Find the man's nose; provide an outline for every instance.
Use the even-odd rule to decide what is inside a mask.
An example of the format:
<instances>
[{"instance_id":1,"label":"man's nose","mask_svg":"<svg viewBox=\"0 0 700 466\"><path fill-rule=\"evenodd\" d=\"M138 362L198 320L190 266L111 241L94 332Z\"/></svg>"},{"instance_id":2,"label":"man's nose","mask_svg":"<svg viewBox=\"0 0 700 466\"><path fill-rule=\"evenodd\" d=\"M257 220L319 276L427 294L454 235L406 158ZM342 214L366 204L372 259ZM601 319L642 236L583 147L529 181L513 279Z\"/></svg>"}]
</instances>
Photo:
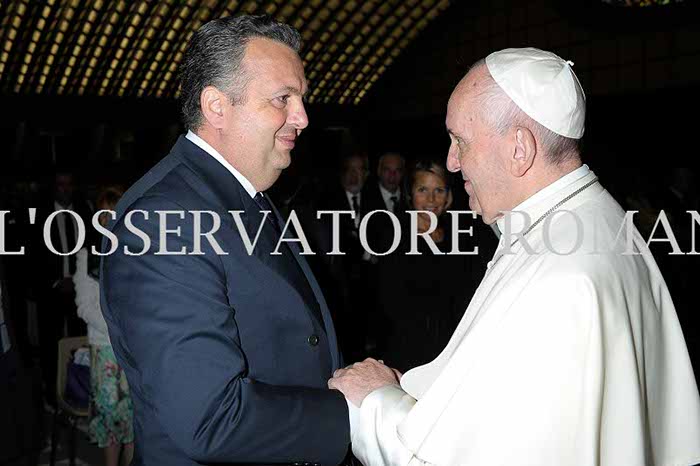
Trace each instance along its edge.
<instances>
[{"instance_id":1,"label":"man's nose","mask_svg":"<svg viewBox=\"0 0 700 466\"><path fill-rule=\"evenodd\" d=\"M457 172L460 168L459 162L455 152L453 148L451 147L448 152L446 163L446 164L448 171L453 172Z\"/></svg>"}]
</instances>

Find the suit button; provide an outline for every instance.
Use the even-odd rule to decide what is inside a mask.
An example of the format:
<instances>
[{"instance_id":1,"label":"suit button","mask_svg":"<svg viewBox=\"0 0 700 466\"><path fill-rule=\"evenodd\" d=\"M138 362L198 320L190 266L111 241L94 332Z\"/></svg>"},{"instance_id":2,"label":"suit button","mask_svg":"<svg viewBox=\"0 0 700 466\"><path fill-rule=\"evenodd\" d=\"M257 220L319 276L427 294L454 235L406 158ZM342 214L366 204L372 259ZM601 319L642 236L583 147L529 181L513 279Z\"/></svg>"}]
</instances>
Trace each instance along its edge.
<instances>
[{"instance_id":1,"label":"suit button","mask_svg":"<svg viewBox=\"0 0 700 466\"><path fill-rule=\"evenodd\" d=\"M312 346L317 346L319 343L319 337L316 335L314 334L308 337L308 344Z\"/></svg>"}]
</instances>

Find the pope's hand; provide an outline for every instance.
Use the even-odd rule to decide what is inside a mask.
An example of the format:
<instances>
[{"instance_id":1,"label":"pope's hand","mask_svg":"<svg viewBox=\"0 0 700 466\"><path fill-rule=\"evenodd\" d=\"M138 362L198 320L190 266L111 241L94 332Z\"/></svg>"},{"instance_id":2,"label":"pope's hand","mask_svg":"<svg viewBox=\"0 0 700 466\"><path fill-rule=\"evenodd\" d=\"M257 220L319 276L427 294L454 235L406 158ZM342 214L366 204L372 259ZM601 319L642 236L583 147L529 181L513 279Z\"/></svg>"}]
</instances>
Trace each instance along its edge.
<instances>
[{"instance_id":1,"label":"pope's hand","mask_svg":"<svg viewBox=\"0 0 700 466\"><path fill-rule=\"evenodd\" d=\"M388 385L398 385L397 371L388 367L381 362L371 358L369 358L362 362L356 363L344 369L340 369L336 370L333 377L328 382L329 388L341 391L355 406L360 407L365 397L373 391Z\"/></svg>"}]
</instances>

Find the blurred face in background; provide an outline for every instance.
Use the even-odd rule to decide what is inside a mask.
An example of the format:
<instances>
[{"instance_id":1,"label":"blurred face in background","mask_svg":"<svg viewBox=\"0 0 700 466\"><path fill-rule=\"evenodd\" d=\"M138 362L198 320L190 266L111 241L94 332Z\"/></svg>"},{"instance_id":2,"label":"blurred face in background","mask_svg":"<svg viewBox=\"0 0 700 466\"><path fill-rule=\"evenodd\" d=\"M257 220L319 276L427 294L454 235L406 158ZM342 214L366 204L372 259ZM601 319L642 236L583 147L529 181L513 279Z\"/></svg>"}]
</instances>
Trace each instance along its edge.
<instances>
[{"instance_id":1,"label":"blurred face in background","mask_svg":"<svg viewBox=\"0 0 700 466\"><path fill-rule=\"evenodd\" d=\"M68 207L72 203L74 191L74 182L72 174L57 174L55 180L55 200L64 207Z\"/></svg>"},{"instance_id":2,"label":"blurred face in background","mask_svg":"<svg viewBox=\"0 0 700 466\"><path fill-rule=\"evenodd\" d=\"M438 218L444 213L451 203L451 195L445 179L435 173L428 171L417 171L411 193L413 206L414 210L419 210L432 211Z\"/></svg>"},{"instance_id":3,"label":"blurred face in background","mask_svg":"<svg viewBox=\"0 0 700 466\"><path fill-rule=\"evenodd\" d=\"M344 164L343 171L341 175L341 183L345 190L353 194L357 194L363 189L368 173L364 157L354 156L346 160Z\"/></svg>"},{"instance_id":4,"label":"blurred face in background","mask_svg":"<svg viewBox=\"0 0 700 466\"><path fill-rule=\"evenodd\" d=\"M381 159L378 168L378 175L381 185L389 192L394 193L399 187L403 176L404 168L404 160L397 154L386 154Z\"/></svg>"}]
</instances>

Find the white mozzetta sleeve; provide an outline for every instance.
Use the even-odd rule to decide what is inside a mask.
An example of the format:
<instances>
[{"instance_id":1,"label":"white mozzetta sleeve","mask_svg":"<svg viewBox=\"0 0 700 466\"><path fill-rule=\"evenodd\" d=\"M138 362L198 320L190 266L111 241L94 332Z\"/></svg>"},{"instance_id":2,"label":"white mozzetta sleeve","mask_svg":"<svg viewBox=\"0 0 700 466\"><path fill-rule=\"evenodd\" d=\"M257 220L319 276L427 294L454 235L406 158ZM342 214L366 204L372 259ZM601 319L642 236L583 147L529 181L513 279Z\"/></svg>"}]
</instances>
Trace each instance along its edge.
<instances>
[{"instance_id":1,"label":"white mozzetta sleeve","mask_svg":"<svg viewBox=\"0 0 700 466\"><path fill-rule=\"evenodd\" d=\"M417 466L426 464L415 457L403 444L397 435L397 427L416 403L415 399L402 390L399 385L390 385L374 391L365 398L360 409L349 403L350 414L352 449L355 456L366 466Z\"/></svg>"}]
</instances>

